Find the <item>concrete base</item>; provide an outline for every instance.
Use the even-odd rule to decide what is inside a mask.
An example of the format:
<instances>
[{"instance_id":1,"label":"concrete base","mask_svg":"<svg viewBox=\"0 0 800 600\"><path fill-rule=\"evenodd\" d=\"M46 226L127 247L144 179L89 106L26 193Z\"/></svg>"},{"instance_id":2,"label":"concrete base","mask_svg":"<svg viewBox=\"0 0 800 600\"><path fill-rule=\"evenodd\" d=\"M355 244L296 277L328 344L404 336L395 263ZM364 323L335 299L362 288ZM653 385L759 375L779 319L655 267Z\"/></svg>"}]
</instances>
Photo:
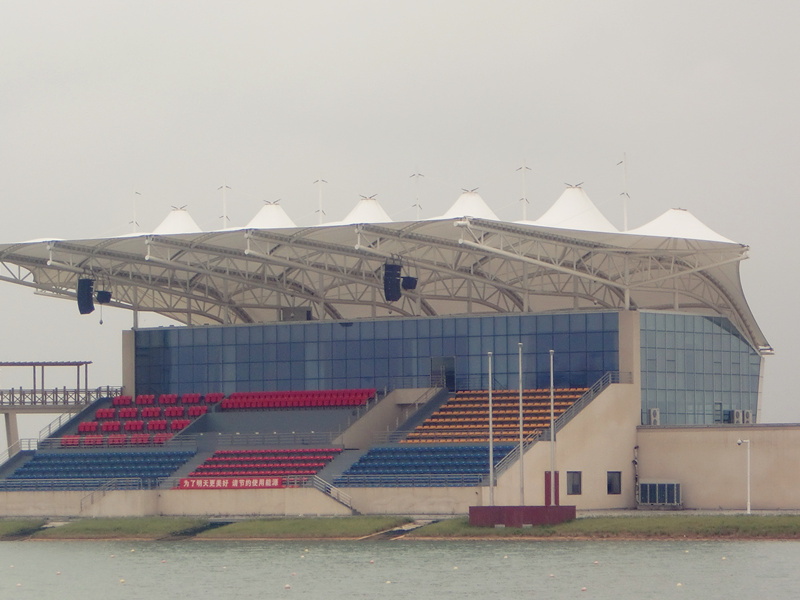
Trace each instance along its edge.
<instances>
[{"instance_id":1,"label":"concrete base","mask_svg":"<svg viewBox=\"0 0 800 600\"><path fill-rule=\"evenodd\" d=\"M575 519L576 515L576 506L470 506L469 511L469 522L470 526L493 527L500 525L519 528L529 525L552 525Z\"/></svg>"}]
</instances>

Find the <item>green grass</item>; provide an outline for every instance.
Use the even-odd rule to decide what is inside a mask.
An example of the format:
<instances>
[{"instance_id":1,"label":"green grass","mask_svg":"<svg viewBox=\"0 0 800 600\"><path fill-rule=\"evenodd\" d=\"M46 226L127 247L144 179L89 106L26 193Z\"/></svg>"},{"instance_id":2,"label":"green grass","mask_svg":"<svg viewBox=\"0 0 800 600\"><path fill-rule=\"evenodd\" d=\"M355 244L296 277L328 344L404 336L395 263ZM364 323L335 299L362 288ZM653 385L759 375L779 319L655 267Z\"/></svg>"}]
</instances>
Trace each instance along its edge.
<instances>
[{"instance_id":1,"label":"green grass","mask_svg":"<svg viewBox=\"0 0 800 600\"><path fill-rule=\"evenodd\" d=\"M800 539L800 516L794 515L765 516L757 515L670 515L623 517L587 517L554 526L539 526L528 528L496 528L470 527L467 517L444 520L410 532L407 537L430 537L453 538L484 537L509 537L598 539L617 538L666 539L701 538L748 539L768 538L773 539Z\"/></svg>"},{"instance_id":2,"label":"green grass","mask_svg":"<svg viewBox=\"0 0 800 600\"><path fill-rule=\"evenodd\" d=\"M46 521L42 519L32 519L30 520L0 520L0 540L15 539L28 536L36 532L44 525Z\"/></svg>"},{"instance_id":3,"label":"green grass","mask_svg":"<svg viewBox=\"0 0 800 600\"><path fill-rule=\"evenodd\" d=\"M204 531L197 536L200 539L245 539L249 538L290 539L320 539L324 538L357 539L400 526L413 520L407 517L387 516L356 516L352 517L318 518L285 518L250 520L242 521Z\"/></svg>"},{"instance_id":4,"label":"green grass","mask_svg":"<svg viewBox=\"0 0 800 600\"><path fill-rule=\"evenodd\" d=\"M42 528L46 520L0 520L0 540L31 539L170 539L183 537L209 540L219 539L359 539L403 525L413 519L400 516L353 516L355 517L251 519L214 527L207 519L161 517L80 519L58 527ZM471 527L466 517L446 519L409 532L407 538L442 538L599 539L800 539L800 515L695 515L646 513L641 516L620 516L586 517L558 525L526 528L493 528Z\"/></svg>"},{"instance_id":5,"label":"green grass","mask_svg":"<svg viewBox=\"0 0 800 600\"><path fill-rule=\"evenodd\" d=\"M207 519L176 517L178 518L160 517L144 517L140 518L107 518L85 519L74 521L62 526L43 529L34 535L34 539L117 539L121 538L142 539L160 539L173 537L192 536L208 527L209 523Z\"/></svg>"}]
</instances>

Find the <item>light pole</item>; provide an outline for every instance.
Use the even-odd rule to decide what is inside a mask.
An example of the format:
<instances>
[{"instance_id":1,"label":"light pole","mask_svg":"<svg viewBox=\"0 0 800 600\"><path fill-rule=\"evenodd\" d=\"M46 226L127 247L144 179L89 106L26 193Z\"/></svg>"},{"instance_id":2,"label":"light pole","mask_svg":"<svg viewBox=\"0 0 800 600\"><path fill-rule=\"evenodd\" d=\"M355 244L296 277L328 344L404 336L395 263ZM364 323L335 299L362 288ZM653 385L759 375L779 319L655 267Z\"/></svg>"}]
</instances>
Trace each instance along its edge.
<instances>
[{"instance_id":1,"label":"light pole","mask_svg":"<svg viewBox=\"0 0 800 600\"><path fill-rule=\"evenodd\" d=\"M747 507L746 511L748 515L751 514L751 470L750 447L750 440L745 440L739 439L736 444L740 446L743 444L747 444Z\"/></svg>"},{"instance_id":2,"label":"light pole","mask_svg":"<svg viewBox=\"0 0 800 600\"><path fill-rule=\"evenodd\" d=\"M488 398L489 402L489 465L489 502L490 506L494 506L494 478L493 425L493 410L492 387L492 351L487 352L488 360L488 366L489 388Z\"/></svg>"}]
</instances>

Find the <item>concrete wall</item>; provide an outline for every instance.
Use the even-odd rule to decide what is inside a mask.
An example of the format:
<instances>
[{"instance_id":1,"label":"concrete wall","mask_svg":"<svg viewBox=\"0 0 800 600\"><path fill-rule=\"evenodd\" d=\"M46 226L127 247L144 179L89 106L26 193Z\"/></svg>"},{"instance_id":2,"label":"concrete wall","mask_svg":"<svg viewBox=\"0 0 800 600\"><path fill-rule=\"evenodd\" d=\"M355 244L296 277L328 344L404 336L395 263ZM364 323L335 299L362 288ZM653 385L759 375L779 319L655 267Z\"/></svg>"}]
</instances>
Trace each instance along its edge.
<instances>
[{"instance_id":1,"label":"concrete wall","mask_svg":"<svg viewBox=\"0 0 800 600\"><path fill-rule=\"evenodd\" d=\"M131 330L122 330L122 379L123 393L127 395L135 396L135 331Z\"/></svg>"},{"instance_id":2,"label":"concrete wall","mask_svg":"<svg viewBox=\"0 0 800 600\"><path fill-rule=\"evenodd\" d=\"M274 490L160 490L114 491L97 493L90 497L86 491L54 492L0 492L0 515L7 517L27 517L32 516L67 517L172 516L193 515L206 516L300 516L304 515L337 516L353 514L350 509L317 490L310 488L287 488Z\"/></svg>"},{"instance_id":3,"label":"concrete wall","mask_svg":"<svg viewBox=\"0 0 800 600\"><path fill-rule=\"evenodd\" d=\"M639 401L639 388L631 384L616 384L610 386L577 415L556 437L556 469L559 473L560 491L560 505L575 505L577 509L632 508L635 502L633 460L636 441L636 428L640 420ZM524 455L524 502L529 505L545 504L545 472L550 470L550 443L542 440L529 449ZM494 505L520 505L520 479L518 463L513 465L499 477L495 491ZM582 475L582 493L578 495L566 495L566 471L580 471ZM622 493L618 495L607 495L607 471L621 471ZM489 489L482 487L481 503L489 505Z\"/></svg>"},{"instance_id":4,"label":"concrete wall","mask_svg":"<svg viewBox=\"0 0 800 600\"><path fill-rule=\"evenodd\" d=\"M640 481L644 483L680 482L684 507L695 509L742 509L746 507L747 485L747 445L736 445L739 439L750 439L751 461L751 506L753 510L800 508L800 486L797 481L797 475L800 471L800 425L771 425L656 427L639 427L638 433Z\"/></svg>"},{"instance_id":5,"label":"concrete wall","mask_svg":"<svg viewBox=\"0 0 800 600\"><path fill-rule=\"evenodd\" d=\"M433 488L345 488L346 492L352 496L354 508L365 514L440 515L468 514L469 506L478 504L481 488L475 487Z\"/></svg>"},{"instance_id":6,"label":"concrete wall","mask_svg":"<svg viewBox=\"0 0 800 600\"><path fill-rule=\"evenodd\" d=\"M382 436L394 431L419 409L415 404L430 392L430 388L420 388L418 389L410 389L394 390L381 401L373 407L360 419L354 423L338 438L334 440L333 444L340 444L347 448L354 448L365 449L377 443Z\"/></svg>"}]
</instances>

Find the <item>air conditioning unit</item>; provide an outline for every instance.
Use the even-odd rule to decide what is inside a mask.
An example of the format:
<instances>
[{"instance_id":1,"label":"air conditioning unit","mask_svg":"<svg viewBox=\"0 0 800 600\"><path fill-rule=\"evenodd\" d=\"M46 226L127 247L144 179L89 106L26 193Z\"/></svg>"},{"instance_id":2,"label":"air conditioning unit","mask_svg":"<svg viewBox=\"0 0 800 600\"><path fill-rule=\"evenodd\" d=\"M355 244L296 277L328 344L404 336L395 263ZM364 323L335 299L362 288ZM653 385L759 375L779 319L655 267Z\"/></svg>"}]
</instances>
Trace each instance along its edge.
<instances>
[{"instance_id":1,"label":"air conditioning unit","mask_svg":"<svg viewBox=\"0 0 800 600\"><path fill-rule=\"evenodd\" d=\"M742 424L743 422L743 411L738 409L732 411L732 420L734 424Z\"/></svg>"},{"instance_id":2,"label":"air conditioning unit","mask_svg":"<svg viewBox=\"0 0 800 600\"><path fill-rule=\"evenodd\" d=\"M746 424L751 424L753 423L753 419L752 412L751 410L744 410L743 413L743 423Z\"/></svg>"},{"instance_id":3,"label":"air conditioning unit","mask_svg":"<svg viewBox=\"0 0 800 600\"><path fill-rule=\"evenodd\" d=\"M659 408L649 408L649 425L653 425L657 426L660 425L660 412Z\"/></svg>"}]
</instances>

